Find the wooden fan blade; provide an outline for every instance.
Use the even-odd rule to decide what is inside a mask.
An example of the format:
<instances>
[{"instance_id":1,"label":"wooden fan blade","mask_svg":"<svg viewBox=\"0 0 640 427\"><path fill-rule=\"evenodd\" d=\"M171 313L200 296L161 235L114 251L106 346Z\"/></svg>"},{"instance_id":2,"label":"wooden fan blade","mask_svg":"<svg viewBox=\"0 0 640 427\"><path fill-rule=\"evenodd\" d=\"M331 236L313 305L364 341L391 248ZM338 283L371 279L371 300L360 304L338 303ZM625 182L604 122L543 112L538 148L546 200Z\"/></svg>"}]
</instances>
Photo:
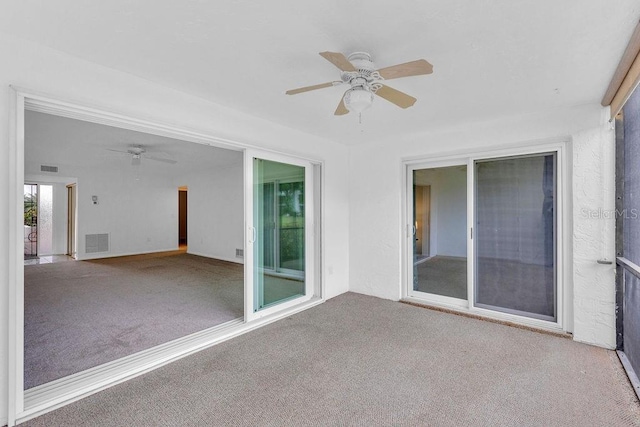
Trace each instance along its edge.
<instances>
[{"instance_id":1,"label":"wooden fan blade","mask_svg":"<svg viewBox=\"0 0 640 427\"><path fill-rule=\"evenodd\" d=\"M105 148L106 151L110 151L125 154L129 155L132 154L128 151L118 150L113 149Z\"/></svg>"},{"instance_id":2,"label":"wooden fan blade","mask_svg":"<svg viewBox=\"0 0 640 427\"><path fill-rule=\"evenodd\" d=\"M346 107L344 101L344 95L343 95L337 108L335 111L334 115L344 115L349 113L349 111Z\"/></svg>"},{"instance_id":3,"label":"wooden fan blade","mask_svg":"<svg viewBox=\"0 0 640 427\"><path fill-rule=\"evenodd\" d=\"M430 74L433 72L433 67L430 63L423 59L418 60L384 68L379 70L378 71L383 78L387 80L392 79L411 76Z\"/></svg>"},{"instance_id":4,"label":"wooden fan blade","mask_svg":"<svg viewBox=\"0 0 640 427\"><path fill-rule=\"evenodd\" d=\"M329 82L327 83L326 83L310 86L300 88L291 90L289 90L285 93L288 95L292 95L304 92L320 89L334 86L334 82Z\"/></svg>"},{"instance_id":5,"label":"wooden fan blade","mask_svg":"<svg viewBox=\"0 0 640 427\"><path fill-rule=\"evenodd\" d=\"M417 99L402 92L384 85L375 92L375 94L402 108L407 108L413 106L417 100Z\"/></svg>"},{"instance_id":6,"label":"wooden fan blade","mask_svg":"<svg viewBox=\"0 0 640 427\"><path fill-rule=\"evenodd\" d=\"M357 71L355 67L348 60L342 53L336 53L326 51L328 52L320 52L320 55L332 63L338 68L343 71Z\"/></svg>"}]
</instances>

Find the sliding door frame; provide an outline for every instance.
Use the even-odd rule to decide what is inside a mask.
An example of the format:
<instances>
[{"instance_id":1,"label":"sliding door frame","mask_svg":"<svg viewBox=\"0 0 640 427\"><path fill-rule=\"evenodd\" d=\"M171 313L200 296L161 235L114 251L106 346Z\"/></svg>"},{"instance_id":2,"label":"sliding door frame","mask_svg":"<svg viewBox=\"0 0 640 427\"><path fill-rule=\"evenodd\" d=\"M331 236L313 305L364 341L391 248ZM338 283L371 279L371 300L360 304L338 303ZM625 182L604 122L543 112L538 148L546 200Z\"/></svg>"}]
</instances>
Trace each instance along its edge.
<instances>
[{"instance_id":1,"label":"sliding door frame","mask_svg":"<svg viewBox=\"0 0 640 427\"><path fill-rule=\"evenodd\" d=\"M413 289L414 260L413 251L415 230L413 214L413 206L414 202L413 191L413 172L417 170L442 168L460 166L466 166L467 170L467 222L471 211L469 209L469 180L468 175L469 163L469 159L464 157L430 160L425 162L407 163L405 176L406 184L405 188L406 200L406 224L404 232L406 237L406 249L405 266L407 273L407 283L403 295L410 298L422 299L429 302L445 307L467 309L469 308L468 299L466 300L441 295L431 294ZM472 264L468 262L473 253L471 241L468 231L466 235L467 261L467 297L471 294L473 273ZM433 184L431 190L432 202L433 200ZM430 215L432 219L434 215Z\"/></svg>"},{"instance_id":2,"label":"sliding door frame","mask_svg":"<svg viewBox=\"0 0 640 427\"><path fill-rule=\"evenodd\" d=\"M465 151L437 156L421 157L406 159L402 162L403 184L402 210L403 220L402 237L403 280L401 295L404 300L435 306L507 322L515 323L547 330L572 332L573 327L572 320L572 275L565 266L570 265L571 251L571 239L570 198L569 163L570 138L557 139L526 143L511 147L496 147L481 151ZM556 232L555 236L556 290L556 321L550 321L487 309L475 305L475 243L472 229L475 219L475 161L492 160L531 155L539 155L553 152L556 156ZM467 164L467 243L468 287L467 300L462 300L430 294L413 290L413 249L411 232L412 222L412 203L413 171L417 169L442 167Z\"/></svg>"},{"instance_id":3,"label":"sliding door frame","mask_svg":"<svg viewBox=\"0 0 640 427\"><path fill-rule=\"evenodd\" d=\"M250 144L222 138L166 123L135 117L129 114L120 114L101 107L92 106L17 87L10 86L9 129L9 169L8 198L10 205L9 220L8 309L7 402L9 426L13 426L203 349L324 302L324 275L322 271L324 229L322 225L324 210L324 160L305 157L292 157L311 166L306 173L310 175L309 188L315 196L312 206L315 223L305 232L314 234L312 255L305 260L311 265L309 285L313 288L307 291L308 297L293 304L283 304L260 316L234 320L93 368L24 391L24 306L23 215L25 155L25 112L28 110L182 140L242 152L246 161L248 152L260 153L260 158L292 159L287 154L258 148ZM245 256L251 252L247 248L246 218L247 206L245 206L244 249ZM245 186L244 200L251 196L252 189ZM250 279L245 275L245 289ZM251 165L245 164L245 169L251 171Z\"/></svg>"}]
</instances>

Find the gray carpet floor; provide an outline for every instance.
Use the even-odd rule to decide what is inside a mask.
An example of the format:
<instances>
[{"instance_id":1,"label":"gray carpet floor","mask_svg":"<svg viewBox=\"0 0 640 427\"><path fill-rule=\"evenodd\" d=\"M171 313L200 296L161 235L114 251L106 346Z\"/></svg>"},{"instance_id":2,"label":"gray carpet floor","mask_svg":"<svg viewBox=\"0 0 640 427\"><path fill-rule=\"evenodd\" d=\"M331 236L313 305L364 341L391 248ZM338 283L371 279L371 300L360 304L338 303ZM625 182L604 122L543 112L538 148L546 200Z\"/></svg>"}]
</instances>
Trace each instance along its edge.
<instances>
[{"instance_id":1,"label":"gray carpet floor","mask_svg":"<svg viewBox=\"0 0 640 427\"><path fill-rule=\"evenodd\" d=\"M555 308L555 298L553 282L554 268L541 265L529 264L501 259L480 258L477 264L477 287L478 297L475 303L497 308L515 310L526 313L533 313L553 317ZM416 265L418 275L417 290L424 292L467 300L467 258L439 256L435 256Z\"/></svg>"},{"instance_id":2,"label":"gray carpet floor","mask_svg":"<svg viewBox=\"0 0 640 427\"><path fill-rule=\"evenodd\" d=\"M614 352L574 342L568 339L355 294L349 292L319 306L237 337L27 422L25 426L348 426L615 426L640 425L640 406Z\"/></svg>"},{"instance_id":3,"label":"gray carpet floor","mask_svg":"<svg viewBox=\"0 0 640 427\"><path fill-rule=\"evenodd\" d=\"M416 265L418 275L417 290L424 292L466 300L467 298L467 258L440 256L436 256L422 262Z\"/></svg>"},{"instance_id":4,"label":"gray carpet floor","mask_svg":"<svg viewBox=\"0 0 640 427\"><path fill-rule=\"evenodd\" d=\"M264 276L264 301L265 307L271 304L297 296L304 295L305 291L305 285L304 280L300 280L275 276L266 274Z\"/></svg>"},{"instance_id":5,"label":"gray carpet floor","mask_svg":"<svg viewBox=\"0 0 640 427\"><path fill-rule=\"evenodd\" d=\"M553 266L540 265L500 259L484 258L479 258L477 265L477 303L490 306L553 317L555 310L555 297L554 270Z\"/></svg>"},{"instance_id":6,"label":"gray carpet floor","mask_svg":"<svg viewBox=\"0 0 640 427\"><path fill-rule=\"evenodd\" d=\"M30 388L170 341L243 316L244 299L243 266L237 264L176 252L115 258L92 261L77 261L25 266L25 388Z\"/></svg>"}]
</instances>

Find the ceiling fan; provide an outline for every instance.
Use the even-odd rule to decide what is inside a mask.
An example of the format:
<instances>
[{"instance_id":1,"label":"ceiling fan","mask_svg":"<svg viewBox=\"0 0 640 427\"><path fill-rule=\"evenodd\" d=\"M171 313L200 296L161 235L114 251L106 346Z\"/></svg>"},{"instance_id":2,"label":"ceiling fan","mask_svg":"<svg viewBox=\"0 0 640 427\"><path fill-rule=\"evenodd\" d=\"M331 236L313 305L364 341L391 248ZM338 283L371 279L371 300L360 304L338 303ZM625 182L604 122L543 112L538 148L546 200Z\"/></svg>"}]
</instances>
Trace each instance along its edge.
<instances>
[{"instance_id":1,"label":"ceiling fan","mask_svg":"<svg viewBox=\"0 0 640 427\"><path fill-rule=\"evenodd\" d=\"M178 163L177 161L169 158L166 158L149 155L147 149L141 145L130 145L126 150L106 149L106 150L119 153L126 154L131 156L131 163L134 167L140 165L143 157L146 159L151 160L172 164ZM155 154L166 154L159 152Z\"/></svg>"},{"instance_id":2,"label":"ceiling fan","mask_svg":"<svg viewBox=\"0 0 640 427\"><path fill-rule=\"evenodd\" d=\"M341 70L340 80L300 88L287 91L286 95L292 95L319 89L346 84L351 85L344 94L334 114L343 115L352 111L360 113L371 106L375 94L402 108L407 108L413 106L417 99L400 91L385 85L383 81L404 77L429 74L433 73L433 66L425 60L421 59L376 70L370 55L363 52L355 52L346 57L342 53L328 52L323 52L319 54Z\"/></svg>"}]
</instances>

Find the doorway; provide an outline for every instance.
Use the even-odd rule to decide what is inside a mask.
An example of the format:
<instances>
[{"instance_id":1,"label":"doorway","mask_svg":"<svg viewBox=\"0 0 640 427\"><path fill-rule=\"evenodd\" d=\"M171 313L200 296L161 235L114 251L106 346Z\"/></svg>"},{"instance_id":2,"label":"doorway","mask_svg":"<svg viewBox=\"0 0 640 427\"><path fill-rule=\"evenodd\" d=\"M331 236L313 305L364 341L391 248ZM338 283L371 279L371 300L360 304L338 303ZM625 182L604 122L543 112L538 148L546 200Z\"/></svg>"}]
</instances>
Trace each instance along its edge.
<instances>
[{"instance_id":1,"label":"doorway","mask_svg":"<svg viewBox=\"0 0 640 427\"><path fill-rule=\"evenodd\" d=\"M415 239L416 243L416 262L420 263L426 260L430 257L430 245L431 213L431 185L415 185L414 190L415 204L414 202L416 235Z\"/></svg>"},{"instance_id":2,"label":"doorway","mask_svg":"<svg viewBox=\"0 0 640 427\"><path fill-rule=\"evenodd\" d=\"M33 388L25 387L25 317L25 267L20 259L15 259L15 268L9 270L9 348L9 419L11 424L23 421L36 413L70 401L84 394L115 384L120 380L162 365L169 359L175 359L262 325L260 318L274 314L283 315L305 309L322 302L322 283L319 276L321 259L318 248L322 229L320 222L321 163L248 148L239 143L221 142L213 137L198 136L196 142L190 131L151 122L141 125L139 120L101 112L97 110L52 100L36 99L22 92L16 92L15 120L11 122L11 146L20 158L25 156L25 142L21 136L25 132L27 117L34 112L65 117L70 108L74 108L74 118L83 117L82 123L101 124L106 118L114 129L132 129L167 138L182 137L199 149L244 152L245 162L233 155L232 167L222 168L215 166L230 159L220 153L211 159L195 155L178 164L190 167L184 176L194 177L189 186L189 203L203 203L203 209L190 209L192 235L188 242L194 249L193 254L179 254L185 257L210 257L216 255L203 250L227 251L214 261L228 270L239 271L241 288L244 276L245 317L233 320L86 370L82 374L51 381ZM279 299L264 307L253 306L254 270L259 274L259 269L253 258L257 224L253 220L253 158L267 159L304 167L304 264L291 264L302 269L304 289L290 298ZM130 165L120 154L108 154L115 167L107 169L95 182L100 194L82 184L88 200L78 199L76 205L80 222L76 222L77 256L83 259L86 253L86 236L111 232L108 239L110 252L103 262L110 265L118 260L112 255L122 252L124 256L139 249L116 248L115 244L135 233L143 233L142 239L129 239L149 252L156 243L175 248L176 215L169 212L176 209L175 186L186 181L168 175L162 166L150 161L141 163L148 173L155 169L166 179L166 197L154 197L143 203L137 203L155 181L146 175L123 186L134 174L116 172ZM11 239L16 250L24 243L24 220L19 207L24 204L23 187L25 176L38 176L38 171L25 169L38 163L30 162L23 165L12 165L11 173L15 182L13 202L17 208L10 213ZM104 191L105 184L112 184L137 193L122 203L113 196L122 193ZM213 227L212 215L227 215L237 227ZM160 227L150 228L149 215L158 213L167 222ZM142 258L154 265L148 270L167 278L152 256ZM99 155L89 156L104 165L105 150L94 137ZM115 232L119 230L111 221L119 218L124 222L123 233L116 239ZM95 172L84 163L71 176ZM127 215L111 215L109 208L128 208ZM69 219L64 209L69 206L64 199L63 214L57 216L64 226ZM101 203L91 204L90 194L99 194ZM56 153L75 153L84 154L83 150L57 150ZM63 232L59 241L64 252L67 234ZM159 239L148 233L161 231L167 238ZM57 194L67 196L66 180ZM211 173L210 180L203 180L196 173ZM78 266L99 263L88 259L86 263L70 263ZM110 307L101 300L97 306L106 310ZM141 207L141 214L132 214L131 209ZM238 253L246 258L242 264L237 261ZM51 134L43 132L48 146ZM107 180L103 174L118 173ZM49 310L67 315L67 310ZM210 269L199 269L207 276ZM73 143L67 138L61 139L66 144ZM84 221L94 220L91 227ZM232 234L227 241L220 238ZM158 294L154 281L152 289ZM202 286L204 292L212 287ZM134 309L125 312L137 314ZM211 310L206 315L210 320Z\"/></svg>"},{"instance_id":3,"label":"doorway","mask_svg":"<svg viewBox=\"0 0 640 427\"><path fill-rule=\"evenodd\" d=\"M188 198L187 193L188 189L187 186L181 186L178 190L178 225L179 247L186 250L188 242L188 231L187 226L188 210Z\"/></svg>"},{"instance_id":4,"label":"doorway","mask_svg":"<svg viewBox=\"0 0 640 427\"><path fill-rule=\"evenodd\" d=\"M45 255L53 255L54 251L53 244L54 226L53 185L32 183L24 183L24 220L23 225L24 233L24 256L25 260L32 260Z\"/></svg>"},{"instance_id":5,"label":"doorway","mask_svg":"<svg viewBox=\"0 0 640 427\"><path fill-rule=\"evenodd\" d=\"M77 193L75 184L70 184L66 186L67 190L67 250L66 254L75 259L76 257L76 213Z\"/></svg>"}]
</instances>

